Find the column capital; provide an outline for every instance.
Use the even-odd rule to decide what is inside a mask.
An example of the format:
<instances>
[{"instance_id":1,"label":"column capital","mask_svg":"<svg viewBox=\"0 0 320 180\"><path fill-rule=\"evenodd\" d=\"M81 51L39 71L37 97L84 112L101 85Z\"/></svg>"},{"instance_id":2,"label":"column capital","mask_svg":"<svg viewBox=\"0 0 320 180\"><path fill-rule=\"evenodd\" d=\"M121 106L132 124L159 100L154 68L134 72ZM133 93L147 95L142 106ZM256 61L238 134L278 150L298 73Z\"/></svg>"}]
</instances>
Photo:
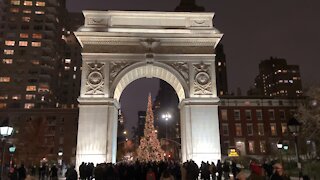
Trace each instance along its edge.
<instances>
[{"instance_id":1,"label":"column capital","mask_svg":"<svg viewBox=\"0 0 320 180\"><path fill-rule=\"evenodd\" d=\"M109 105L114 106L118 109L120 108L120 104L119 103L116 99L110 98L92 98L80 97L78 98L79 106L86 105Z\"/></svg>"},{"instance_id":2,"label":"column capital","mask_svg":"<svg viewBox=\"0 0 320 180\"><path fill-rule=\"evenodd\" d=\"M217 97L215 98L200 98L197 97L193 98L189 98L183 99L179 105L179 108L190 105L218 105L218 102L221 100Z\"/></svg>"}]
</instances>

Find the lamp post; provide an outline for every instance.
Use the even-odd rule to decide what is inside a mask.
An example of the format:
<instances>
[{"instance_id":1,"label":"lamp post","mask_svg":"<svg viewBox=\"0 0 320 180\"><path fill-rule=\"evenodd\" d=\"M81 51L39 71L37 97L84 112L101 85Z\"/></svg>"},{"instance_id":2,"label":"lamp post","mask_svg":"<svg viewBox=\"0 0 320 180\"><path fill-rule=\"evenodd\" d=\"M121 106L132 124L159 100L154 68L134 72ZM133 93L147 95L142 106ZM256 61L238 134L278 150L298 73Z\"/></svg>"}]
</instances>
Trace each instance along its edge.
<instances>
[{"instance_id":1,"label":"lamp post","mask_svg":"<svg viewBox=\"0 0 320 180\"><path fill-rule=\"evenodd\" d=\"M59 150L58 155L59 159L58 157L58 164L60 168L60 174L62 177L63 163L63 156L62 158L63 154L63 151L61 150Z\"/></svg>"},{"instance_id":2,"label":"lamp post","mask_svg":"<svg viewBox=\"0 0 320 180\"><path fill-rule=\"evenodd\" d=\"M277 143L277 147L280 153L280 160L281 164L283 164L282 155L283 143L280 139Z\"/></svg>"},{"instance_id":3,"label":"lamp post","mask_svg":"<svg viewBox=\"0 0 320 180\"><path fill-rule=\"evenodd\" d=\"M162 115L162 119L164 119L166 123L165 126L165 135L166 139L168 139L167 134L167 124L169 119L171 119L172 115L171 117L171 113L170 115L168 112ZM167 142L166 145L166 152L168 150L167 146Z\"/></svg>"},{"instance_id":4,"label":"lamp post","mask_svg":"<svg viewBox=\"0 0 320 180\"><path fill-rule=\"evenodd\" d=\"M6 137L10 136L10 134L11 136L13 132L13 128L8 126L3 126L1 127L0 128L0 133L2 137L3 146L2 149L2 155L1 168L1 172L0 176L1 178L3 177L4 165L5 165L4 163L5 151Z\"/></svg>"},{"instance_id":5,"label":"lamp post","mask_svg":"<svg viewBox=\"0 0 320 180\"><path fill-rule=\"evenodd\" d=\"M16 146L12 145L9 147L10 157L10 168L13 168L13 156L16 149Z\"/></svg>"},{"instance_id":6,"label":"lamp post","mask_svg":"<svg viewBox=\"0 0 320 180\"><path fill-rule=\"evenodd\" d=\"M296 156L297 166L299 170L299 180L302 174L302 169L299 157L298 144L298 137L300 130L301 125L302 125L298 120L293 117L294 118L289 119L288 123L287 124L289 131L294 137L295 146L295 150Z\"/></svg>"}]
</instances>

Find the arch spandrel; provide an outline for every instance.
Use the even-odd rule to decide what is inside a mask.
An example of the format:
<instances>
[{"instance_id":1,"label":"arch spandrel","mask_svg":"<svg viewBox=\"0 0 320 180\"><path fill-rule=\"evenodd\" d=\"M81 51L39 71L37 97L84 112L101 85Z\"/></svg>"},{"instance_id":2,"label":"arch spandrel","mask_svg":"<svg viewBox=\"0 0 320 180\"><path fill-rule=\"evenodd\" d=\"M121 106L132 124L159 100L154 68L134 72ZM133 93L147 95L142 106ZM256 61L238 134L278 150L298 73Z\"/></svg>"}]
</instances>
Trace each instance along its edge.
<instances>
[{"instance_id":1,"label":"arch spandrel","mask_svg":"<svg viewBox=\"0 0 320 180\"><path fill-rule=\"evenodd\" d=\"M110 88L110 96L119 101L121 95L124 89L132 82L138 79L147 77L148 78L153 78L153 77L161 79L165 81L173 87L176 92L180 102L185 98L189 97L189 91L187 83L181 75L174 69L168 65L158 62L149 63L143 62L141 63L136 63L126 68L119 73L112 84Z\"/></svg>"}]
</instances>

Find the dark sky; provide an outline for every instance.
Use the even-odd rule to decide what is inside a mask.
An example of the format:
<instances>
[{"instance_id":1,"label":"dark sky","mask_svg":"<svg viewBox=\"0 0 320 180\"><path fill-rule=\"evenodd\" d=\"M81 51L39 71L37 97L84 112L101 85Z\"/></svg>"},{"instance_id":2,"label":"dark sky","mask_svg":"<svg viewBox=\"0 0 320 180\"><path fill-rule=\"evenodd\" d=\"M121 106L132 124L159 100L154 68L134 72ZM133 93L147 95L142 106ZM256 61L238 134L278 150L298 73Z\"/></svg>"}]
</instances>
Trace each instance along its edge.
<instances>
[{"instance_id":1,"label":"dark sky","mask_svg":"<svg viewBox=\"0 0 320 180\"><path fill-rule=\"evenodd\" d=\"M258 63L262 60L269 58L271 56L285 58L289 64L296 64L300 66L304 87L314 84L320 84L320 75L319 71L320 65L320 0L270 0L266 1L248 0L197 0L198 4L204 6L208 12L215 12L214 24L224 35L222 42L224 45L227 58L228 77L229 91L233 91L240 86L244 94L250 85L252 87L254 79L258 72ZM179 4L179 0L93 0L87 1L71 0L67 0L67 6L70 11L80 11L84 9L107 10L143 10L172 11Z\"/></svg>"}]
</instances>

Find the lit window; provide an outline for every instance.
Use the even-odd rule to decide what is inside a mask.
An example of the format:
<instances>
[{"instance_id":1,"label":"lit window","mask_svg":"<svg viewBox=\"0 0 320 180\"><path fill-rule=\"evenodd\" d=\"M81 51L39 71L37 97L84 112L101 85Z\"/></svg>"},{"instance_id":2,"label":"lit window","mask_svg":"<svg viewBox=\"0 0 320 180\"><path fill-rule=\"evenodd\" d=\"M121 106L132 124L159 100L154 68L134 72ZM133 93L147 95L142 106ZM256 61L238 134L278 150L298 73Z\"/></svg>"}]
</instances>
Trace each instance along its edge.
<instances>
[{"instance_id":1,"label":"lit window","mask_svg":"<svg viewBox=\"0 0 320 180\"><path fill-rule=\"evenodd\" d=\"M31 60L31 63L35 65L39 65L40 64L39 60Z\"/></svg>"},{"instance_id":2,"label":"lit window","mask_svg":"<svg viewBox=\"0 0 320 180\"><path fill-rule=\"evenodd\" d=\"M4 54L9 55L13 55L14 54L14 50L10 50L6 49L4 50Z\"/></svg>"},{"instance_id":3,"label":"lit window","mask_svg":"<svg viewBox=\"0 0 320 180\"><path fill-rule=\"evenodd\" d=\"M45 2L43 2L37 1L36 4L36 6L45 6Z\"/></svg>"},{"instance_id":4,"label":"lit window","mask_svg":"<svg viewBox=\"0 0 320 180\"><path fill-rule=\"evenodd\" d=\"M0 103L0 109L6 108L7 104L5 103Z\"/></svg>"},{"instance_id":5,"label":"lit window","mask_svg":"<svg viewBox=\"0 0 320 180\"><path fill-rule=\"evenodd\" d=\"M43 84L39 84L39 87L38 92L50 92L49 85L47 84L41 83Z\"/></svg>"},{"instance_id":6,"label":"lit window","mask_svg":"<svg viewBox=\"0 0 320 180\"><path fill-rule=\"evenodd\" d=\"M248 141L248 148L250 153L254 153L255 152L254 141Z\"/></svg>"},{"instance_id":7,"label":"lit window","mask_svg":"<svg viewBox=\"0 0 320 180\"><path fill-rule=\"evenodd\" d=\"M253 136L253 125L251 124L247 124L247 132L248 136Z\"/></svg>"},{"instance_id":8,"label":"lit window","mask_svg":"<svg viewBox=\"0 0 320 180\"><path fill-rule=\"evenodd\" d=\"M24 5L27 6L32 6L33 5L32 1L24 1Z\"/></svg>"},{"instance_id":9,"label":"lit window","mask_svg":"<svg viewBox=\"0 0 320 180\"><path fill-rule=\"evenodd\" d=\"M34 103L25 103L24 107L25 109L29 109L34 108Z\"/></svg>"},{"instance_id":10,"label":"lit window","mask_svg":"<svg viewBox=\"0 0 320 180\"><path fill-rule=\"evenodd\" d=\"M236 124L235 127L236 132L236 136L242 136L242 131L241 124Z\"/></svg>"},{"instance_id":11,"label":"lit window","mask_svg":"<svg viewBox=\"0 0 320 180\"><path fill-rule=\"evenodd\" d=\"M26 10L23 10L23 13L27 14L31 14L32 12L32 11L28 9L24 9Z\"/></svg>"},{"instance_id":12,"label":"lit window","mask_svg":"<svg viewBox=\"0 0 320 180\"><path fill-rule=\"evenodd\" d=\"M20 0L11 0L11 4L14 5L20 5Z\"/></svg>"},{"instance_id":13,"label":"lit window","mask_svg":"<svg viewBox=\"0 0 320 180\"><path fill-rule=\"evenodd\" d=\"M282 134L287 134L288 130L287 128L287 124L285 123L281 123L281 128Z\"/></svg>"},{"instance_id":14,"label":"lit window","mask_svg":"<svg viewBox=\"0 0 320 180\"><path fill-rule=\"evenodd\" d=\"M276 136L277 134L276 125L277 124L273 123L271 125L270 123L271 136Z\"/></svg>"},{"instance_id":15,"label":"lit window","mask_svg":"<svg viewBox=\"0 0 320 180\"><path fill-rule=\"evenodd\" d=\"M15 13L19 13L19 9L17 8L12 8L11 7L10 12Z\"/></svg>"},{"instance_id":16,"label":"lit window","mask_svg":"<svg viewBox=\"0 0 320 180\"><path fill-rule=\"evenodd\" d=\"M7 40L5 42L6 47L7 46L14 46L15 45L15 41Z\"/></svg>"},{"instance_id":17,"label":"lit window","mask_svg":"<svg viewBox=\"0 0 320 180\"><path fill-rule=\"evenodd\" d=\"M0 100L4 100L8 99L8 95L0 95Z\"/></svg>"},{"instance_id":18,"label":"lit window","mask_svg":"<svg viewBox=\"0 0 320 180\"><path fill-rule=\"evenodd\" d=\"M224 93L223 91L220 91L220 94L221 96L225 94Z\"/></svg>"},{"instance_id":19,"label":"lit window","mask_svg":"<svg viewBox=\"0 0 320 180\"><path fill-rule=\"evenodd\" d=\"M218 62L218 66L221 66L221 62Z\"/></svg>"},{"instance_id":20,"label":"lit window","mask_svg":"<svg viewBox=\"0 0 320 180\"><path fill-rule=\"evenodd\" d=\"M73 79L76 79L76 75L74 73L73 75Z\"/></svg>"},{"instance_id":21,"label":"lit window","mask_svg":"<svg viewBox=\"0 0 320 180\"><path fill-rule=\"evenodd\" d=\"M26 41L19 41L19 46L25 47L28 46L28 42Z\"/></svg>"},{"instance_id":22,"label":"lit window","mask_svg":"<svg viewBox=\"0 0 320 180\"><path fill-rule=\"evenodd\" d=\"M10 82L10 77L0 77L0 82Z\"/></svg>"},{"instance_id":23,"label":"lit window","mask_svg":"<svg viewBox=\"0 0 320 180\"><path fill-rule=\"evenodd\" d=\"M20 33L20 38L28 38L30 36L26 33Z\"/></svg>"},{"instance_id":24,"label":"lit window","mask_svg":"<svg viewBox=\"0 0 320 180\"><path fill-rule=\"evenodd\" d=\"M65 63L68 64L72 63L71 62L71 59L65 59Z\"/></svg>"},{"instance_id":25,"label":"lit window","mask_svg":"<svg viewBox=\"0 0 320 180\"><path fill-rule=\"evenodd\" d=\"M293 80L298 80L298 77L293 77Z\"/></svg>"},{"instance_id":26,"label":"lit window","mask_svg":"<svg viewBox=\"0 0 320 180\"><path fill-rule=\"evenodd\" d=\"M26 91L36 91L36 86L27 86L26 89Z\"/></svg>"},{"instance_id":27,"label":"lit window","mask_svg":"<svg viewBox=\"0 0 320 180\"><path fill-rule=\"evenodd\" d=\"M69 70L70 68L71 67L65 66L65 70Z\"/></svg>"},{"instance_id":28,"label":"lit window","mask_svg":"<svg viewBox=\"0 0 320 180\"><path fill-rule=\"evenodd\" d=\"M262 153L266 153L266 142L264 141L260 141L260 152Z\"/></svg>"},{"instance_id":29,"label":"lit window","mask_svg":"<svg viewBox=\"0 0 320 180\"><path fill-rule=\"evenodd\" d=\"M21 95L13 95L12 98L14 100L20 100L21 99Z\"/></svg>"},{"instance_id":30,"label":"lit window","mask_svg":"<svg viewBox=\"0 0 320 180\"><path fill-rule=\"evenodd\" d=\"M31 17L24 16L23 18L22 16L22 21L25 22L30 22L31 18Z\"/></svg>"},{"instance_id":31,"label":"lit window","mask_svg":"<svg viewBox=\"0 0 320 180\"><path fill-rule=\"evenodd\" d=\"M45 101L45 97L43 95L41 98L41 101Z\"/></svg>"},{"instance_id":32,"label":"lit window","mask_svg":"<svg viewBox=\"0 0 320 180\"><path fill-rule=\"evenodd\" d=\"M224 136L228 136L229 135L229 131L228 124L222 124L222 132Z\"/></svg>"},{"instance_id":33,"label":"lit window","mask_svg":"<svg viewBox=\"0 0 320 180\"><path fill-rule=\"evenodd\" d=\"M32 42L32 46L35 47L41 47L41 42Z\"/></svg>"},{"instance_id":34,"label":"lit window","mask_svg":"<svg viewBox=\"0 0 320 180\"><path fill-rule=\"evenodd\" d=\"M293 83L293 80L289 80L289 83Z\"/></svg>"},{"instance_id":35,"label":"lit window","mask_svg":"<svg viewBox=\"0 0 320 180\"><path fill-rule=\"evenodd\" d=\"M2 60L3 64L12 64L13 63L13 59L4 59Z\"/></svg>"},{"instance_id":36,"label":"lit window","mask_svg":"<svg viewBox=\"0 0 320 180\"><path fill-rule=\"evenodd\" d=\"M31 100L35 99L36 96L33 94L26 94L25 100L26 99L27 100Z\"/></svg>"},{"instance_id":37,"label":"lit window","mask_svg":"<svg viewBox=\"0 0 320 180\"><path fill-rule=\"evenodd\" d=\"M260 123L258 125L258 135L260 136L264 136L264 124Z\"/></svg>"},{"instance_id":38,"label":"lit window","mask_svg":"<svg viewBox=\"0 0 320 180\"><path fill-rule=\"evenodd\" d=\"M42 39L42 34L38 33L34 33L33 35L32 33L32 38L37 39Z\"/></svg>"},{"instance_id":39,"label":"lit window","mask_svg":"<svg viewBox=\"0 0 320 180\"><path fill-rule=\"evenodd\" d=\"M77 67L72 68L74 69L75 72L77 69Z\"/></svg>"},{"instance_id":40,"label":"lit window","mask_svg":"<svg viewBox=\"0 0 320 180\"><path fill-rule=\"evenodd\" d=\"M228 120L227 115L227 109L222 109L221 112L221 117L223 121L224 119L224 121Z\"/></svg>"},{"instance_id":41,"label":"lit window","mask_svg":"<svg viewBox=\"0 0 320 180\"><path fill-rule=\"evenodd\" d=\"M35 14L42 15L40 14L45 14L45 12L43 11L35 11Z\"/></svg>"}]
</instances>

